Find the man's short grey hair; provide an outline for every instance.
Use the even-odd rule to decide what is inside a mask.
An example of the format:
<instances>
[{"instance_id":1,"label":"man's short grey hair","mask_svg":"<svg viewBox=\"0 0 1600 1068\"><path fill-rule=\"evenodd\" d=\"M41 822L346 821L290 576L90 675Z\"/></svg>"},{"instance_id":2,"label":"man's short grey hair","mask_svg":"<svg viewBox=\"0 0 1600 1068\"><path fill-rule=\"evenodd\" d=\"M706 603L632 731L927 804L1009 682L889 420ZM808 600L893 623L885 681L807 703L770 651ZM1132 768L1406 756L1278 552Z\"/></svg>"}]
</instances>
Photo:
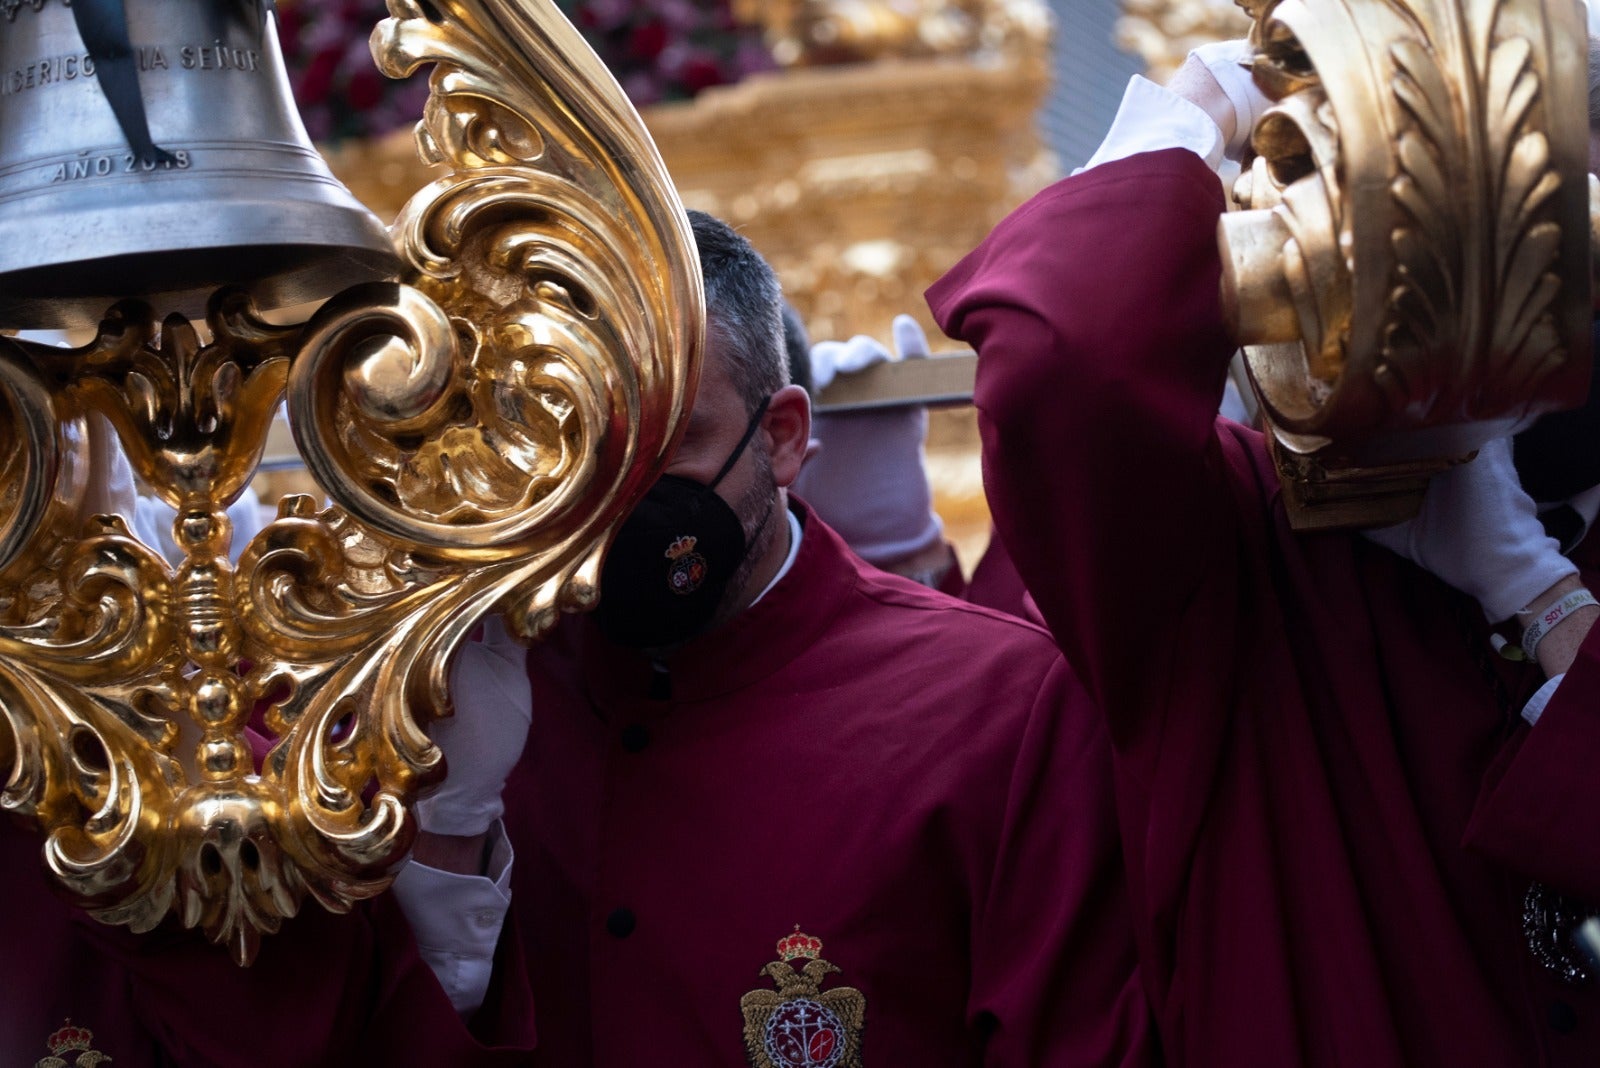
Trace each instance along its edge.
<instances>
[{"instance_id":1,"label":"man's short grey hair","mask_svg":"<svg viewBox=\"0 0 1600 1068\"><path fill-rule=\"evenodd\" d=\"M768 396L789 383L784 336L782 290L772 269L747 240L722 221L700 210L687 212L697 246L705 287L709 329L729 361L729 374L751 413Z\"/></svg>"}]
</instances>

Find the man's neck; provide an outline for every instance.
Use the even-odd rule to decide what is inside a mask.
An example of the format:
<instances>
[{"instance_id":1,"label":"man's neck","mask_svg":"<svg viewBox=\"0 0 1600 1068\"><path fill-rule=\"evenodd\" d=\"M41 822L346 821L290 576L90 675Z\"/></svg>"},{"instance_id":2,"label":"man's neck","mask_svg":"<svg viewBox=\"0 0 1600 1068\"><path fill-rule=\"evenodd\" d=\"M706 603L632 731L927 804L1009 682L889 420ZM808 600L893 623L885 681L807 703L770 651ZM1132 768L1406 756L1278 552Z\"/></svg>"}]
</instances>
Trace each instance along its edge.
<instances>
[{"instance_id":1,"label":"man's neck","mask_svg":"<svg viewBox=\"0 0 1600 1068\"><path fill-rule=\"evenodd\" d=\"M770 533L755 565L750 571L734 602L738 607L728 618L733 618L751 606L770 585L781 569L790 552L791 540L791 527L788 520L787 493L785 489L778 488L773 509L766 522L767 528Z\"/></svg>"}]
</instances>

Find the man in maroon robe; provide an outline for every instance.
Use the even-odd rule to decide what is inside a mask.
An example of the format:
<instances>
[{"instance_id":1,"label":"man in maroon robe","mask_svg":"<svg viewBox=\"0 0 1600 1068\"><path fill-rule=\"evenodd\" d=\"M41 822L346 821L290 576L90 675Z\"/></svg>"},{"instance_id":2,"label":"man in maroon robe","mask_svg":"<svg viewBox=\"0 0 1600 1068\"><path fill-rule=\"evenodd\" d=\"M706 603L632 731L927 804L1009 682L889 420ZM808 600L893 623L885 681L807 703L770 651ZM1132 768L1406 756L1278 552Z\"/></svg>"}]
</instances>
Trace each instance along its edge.
<instances>
[{"instance_id":1,"label":"man in maroon robe","mask_svg":"<svg viewBox=\"0 0 1600 1068\"><path fill-rule=\"evenodd\" d=\"M1600 807L1600 636L1587 640L1535 726L1517 715L1536 678L1515 679L1495 664L1478 607L1424 571L1357 535L1292 533L1260 434L1215 416L1234 345L1222 322L1216 230L1223 189L1195 148L1132 154L1063 181L1024 206L928 293L941 326L980 351L977 391L987 485L999 531L1057 639L1108 721L1114 747L1119 810L1144 976L1170 1060L1180 1064L1228 1066L1592 1065L1600 1062L1600 988L1566 936L1572 917L1549 915L1560 894L1600 902L1600 853L1591 818Z\"/></svg>"},{"instance_id":2,"label":"man in maroon robe","mask_svg":"<svg viewBox=\"0 0 1600 1068\"><path fill-rule=\"evenodd\" d=\"M694 223L708 289L709 346L685 438L662 480L620 534L602 575L600 613L571 619L529 653L533 715L527 747L504 792L504 827L515 850L510 911L532 979L540 1066L745 1065L769 1068L877 1065L1104 1066L1150 1064L1154 1029L1137 976L1103 726L1043 629L945 596L862 563L810 509L787 494L809 442L809 402L784 372L777 284L765 262L724 224L696 215ZM681 614L667 591L725 580L724 591ZM743 536L731 550L706 514L725 510Z\"/></svg>"}]
</instances>

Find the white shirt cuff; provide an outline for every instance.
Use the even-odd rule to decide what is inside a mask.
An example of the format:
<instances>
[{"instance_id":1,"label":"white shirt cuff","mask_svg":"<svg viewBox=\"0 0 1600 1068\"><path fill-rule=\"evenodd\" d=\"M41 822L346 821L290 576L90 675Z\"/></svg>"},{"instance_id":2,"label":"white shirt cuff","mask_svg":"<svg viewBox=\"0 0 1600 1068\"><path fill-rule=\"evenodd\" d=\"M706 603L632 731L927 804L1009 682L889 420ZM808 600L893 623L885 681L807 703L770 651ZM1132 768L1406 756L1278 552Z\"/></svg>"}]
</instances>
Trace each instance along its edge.
<instances>
[{"instance_id":1,"label":"white shirt cuff","mask_svg":"<svg viewBox=\"0 0 1600 1068\"><path fill-rule=\"evenodd\" d=\"M492 976L495 950L510 902L510 876L514 853L499 820L488 831L492 837L487 876L468 876L436 869L413 861L405 865L393 883L393 891L411 926L422 958L430 965L454 1007L463 1015L475 1011L483 1003Z\"/></svg>"},{"instance_id":2,"label":"white shirt cuff","mask_svg":"<svg viewBox=\"0 0 1600 1068\"><path fill-rule=\"evenodd\" d=\"M1220 130L1208 114L1199 106L1139 75L1134 75L1130 80L1116 115L1104 140L1085 166L1073 172L1079 173L1099 165L1143 153L1176 147L1187 149L1198 155L1215 171L1223 161L1225 144Z\"/></svg>"},{"instance_id":3,"label":"white shirt cuff","mask_svg":"<svg viewBox=\"0 0 1600 1068\"><path fill-rule=\"evenodd\" d=\"M1522 717L1531 725L1535 725L1564 677L1564 673L1549 678L1540 688L1526 703L1521 712Z\"/></svg>"}]
</instances>

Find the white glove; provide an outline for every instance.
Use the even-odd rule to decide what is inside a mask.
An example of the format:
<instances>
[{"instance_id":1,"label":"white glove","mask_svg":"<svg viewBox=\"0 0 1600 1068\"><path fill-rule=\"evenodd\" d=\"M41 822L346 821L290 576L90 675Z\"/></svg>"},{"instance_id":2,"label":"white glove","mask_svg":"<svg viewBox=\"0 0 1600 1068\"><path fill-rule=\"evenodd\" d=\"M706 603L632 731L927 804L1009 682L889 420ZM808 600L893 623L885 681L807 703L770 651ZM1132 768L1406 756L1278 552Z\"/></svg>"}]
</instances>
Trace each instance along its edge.
<instances>
[{"instance_id":1,"label":"white glove","mask_svg":"<svg viewBox=\"0 0 1600 1068\"><path fill-rule=\"evenodd\" d=\"M882 565L907 557L939 542L943 527L931 504L931 491L922 460L928 420L925 406L815 416L811 432L822 448L804 464L792 488L865 560ZM860 334L845 342L827 341L813 345L810 354L814 390L821 391L840 373L850 374L890 360L926 358L930 354L926 336L914 318L901 314L893 321L894 355L875 339Z\"/></svg>"},{"instance_id":2,"label":"white glove","mask_svg":"<svg viewBox=\"0 0 1600 1068\"><path fill-rule=\"evenodd\" d=\"M486 833L504 811L502 795L507 778L522 755L531 720L531 687L526 670L526 650L507 633L500 618L495 614L483 619L484 638L463 644L450 667L449 688L454 716L436 721L429 728L430 736L443 752L448 765L446 780L415 805L420 827L434 834L468 836Z\"/></svg>"},{"instance_id":3,"label":"white glove","mask_svg":"<svg viewBox=\"0 0 1600 1068\"><path fill-rule=\"evenodd\" d=\"M1226 159L1240 161L1256 122L1272 104L1256 84L1250 69L1255 51L1248 41L1239 39L1209 43L1194 50L1189 54L1202 63L1216 80L1231 104L1235 118L1234 130L1225 147Z\"/></svg>"},{"instance_id":4,"label":"white glove","mask_svg":"<svg viewBox=\"0 0 1600 1068\"><path fill-rule=\"evenodd\" d=\"M1474 460L1433 477L1417 518L1395 526L1365 532L1367 537L1418 564L1455 588L1476 598L1490 622L1499 622L1530 606L1531 599L1578 570L1560 551L1558 543L1544 532L1533 501L1522 489L1513 465L1510 438L1498 438L1483 446Z\"/></svg>"}]
</instances>

